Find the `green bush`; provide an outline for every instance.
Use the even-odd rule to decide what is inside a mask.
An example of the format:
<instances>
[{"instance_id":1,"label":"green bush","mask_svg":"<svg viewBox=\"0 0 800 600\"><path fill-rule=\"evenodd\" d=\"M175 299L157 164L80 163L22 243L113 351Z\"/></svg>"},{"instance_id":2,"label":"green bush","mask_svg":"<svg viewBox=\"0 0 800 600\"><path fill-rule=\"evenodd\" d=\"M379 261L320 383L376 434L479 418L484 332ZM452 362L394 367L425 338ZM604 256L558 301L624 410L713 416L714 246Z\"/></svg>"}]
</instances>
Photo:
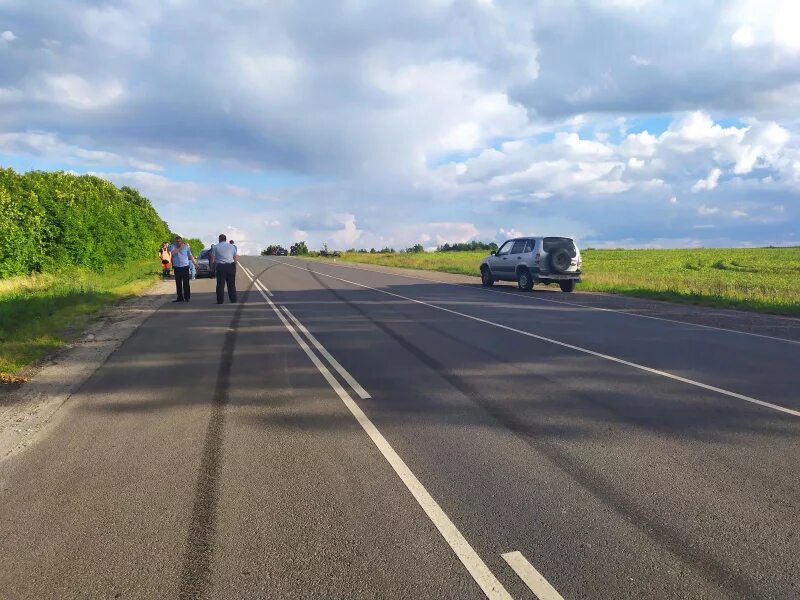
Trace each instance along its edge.
<instances>
[{"instance_id":1,"label":"green bush","mask_svg":"<svg viewBox=\"0 0 800 600\"><path fill-rule=\"evenodd\" d=\"M197 238L187 238L183 237L184 241L188 244L194 256L197 258L205 247L203 241Z\"/></svg>"},{"instance_id":2,"label":"green bush","mask_svg":"<svg viewBox=\"0 0 800 600\"><path fill-rule=\"evenodd\" d=\"M87 175L79 176L61 172L33 171L21 174L11 169L0 169L0 278L37 272L60 270L72 266L83 267L99 272L145 258L156 260L157 249L169 236L169 228L156 212L148 200L130 187L118 188L104 179Z\"/></svg>"}]
</instances>

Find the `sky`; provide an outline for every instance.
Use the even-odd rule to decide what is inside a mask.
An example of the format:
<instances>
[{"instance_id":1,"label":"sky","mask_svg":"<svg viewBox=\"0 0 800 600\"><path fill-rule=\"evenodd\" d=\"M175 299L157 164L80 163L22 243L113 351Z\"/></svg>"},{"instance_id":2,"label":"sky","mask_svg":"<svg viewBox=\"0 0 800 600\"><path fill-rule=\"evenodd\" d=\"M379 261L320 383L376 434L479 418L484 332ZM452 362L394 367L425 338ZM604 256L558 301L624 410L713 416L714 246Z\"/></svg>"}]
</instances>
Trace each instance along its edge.
<instances>
[{"instance_id":1,"label":"sky","mask_svg":"<svg viewBox=\"0 0 800 600\"><path fill-rule=\"evenodd\" d=\"M141 190L175 231L211 242L222 232L251 254L270 244L305 240L311 248L429 247L468 240L499 241L518 235L568 235L585 247L667 247L800 245L800 3L795 0L702 0L667 2L644 0L375 0L227 0L223 2L175 0L0 0L0 165L20 170L53 169L92 174Z\"/></svg>"}]
</instances>

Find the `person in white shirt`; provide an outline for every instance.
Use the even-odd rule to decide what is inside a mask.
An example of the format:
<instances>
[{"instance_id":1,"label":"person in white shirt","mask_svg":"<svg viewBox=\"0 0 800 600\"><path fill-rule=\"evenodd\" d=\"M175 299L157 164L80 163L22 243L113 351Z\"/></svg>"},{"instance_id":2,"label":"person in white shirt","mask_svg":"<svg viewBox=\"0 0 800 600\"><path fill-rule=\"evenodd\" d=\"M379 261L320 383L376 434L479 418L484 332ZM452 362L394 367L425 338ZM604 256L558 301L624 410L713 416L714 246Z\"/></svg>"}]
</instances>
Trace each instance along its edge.
<instances>
[{"instance_id":1,"label":"person in white shirt","mask_svg":"<svg viewBox=\"0 0 800 600\"><path fill-rule=\"evenodd\" d=\"M224 300L224 292L227 284L229 299L231 303L237 303L237 295L235 279L236 275L236 263L238 260L238 251L235 245L226 242L227 238L225 234L219 234L219 244L215 245L210 254L211 261L215 264L216 280L216 295L218 304L223 304Z\"/></svg>"}]
</instances>

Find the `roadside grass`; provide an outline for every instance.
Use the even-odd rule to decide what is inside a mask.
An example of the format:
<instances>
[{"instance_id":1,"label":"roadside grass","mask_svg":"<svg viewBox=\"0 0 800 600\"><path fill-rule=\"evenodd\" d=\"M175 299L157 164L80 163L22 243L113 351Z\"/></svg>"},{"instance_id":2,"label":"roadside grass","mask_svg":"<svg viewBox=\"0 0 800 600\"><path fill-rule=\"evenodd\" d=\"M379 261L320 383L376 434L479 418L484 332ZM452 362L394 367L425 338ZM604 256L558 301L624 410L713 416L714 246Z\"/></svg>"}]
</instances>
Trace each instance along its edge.
<instances>
[{"instance_id":1,"label":"roadside grass","mask_svg":"<svg viewBox=\"0 0 800 600\"><path fill-rule=\"evenodd\" d=\"M48 273L0 279L0 382L13 382L23 369L48 353L65 345L69 339L84 328L102 309L115 302L141 292L159 278L154 260L143 260L101 273L95 273L83 268L70 268L58 273Z\"/></svg>"},{"instance_id":2,"label":"roadside grass","mask_svg":"<svg viewBox=\"0 0 800 600\"><path fill-rule=\"evenodd\" d=\"M608 292L671 301L789 315L800 316L800 247L764 248L648 250L582 250L584 281L579 285L578 290ZM386 254L344 253L341 260L354 262L479 276L478 267L486 252L427 252Z\"/></svg>"}]
</instances>

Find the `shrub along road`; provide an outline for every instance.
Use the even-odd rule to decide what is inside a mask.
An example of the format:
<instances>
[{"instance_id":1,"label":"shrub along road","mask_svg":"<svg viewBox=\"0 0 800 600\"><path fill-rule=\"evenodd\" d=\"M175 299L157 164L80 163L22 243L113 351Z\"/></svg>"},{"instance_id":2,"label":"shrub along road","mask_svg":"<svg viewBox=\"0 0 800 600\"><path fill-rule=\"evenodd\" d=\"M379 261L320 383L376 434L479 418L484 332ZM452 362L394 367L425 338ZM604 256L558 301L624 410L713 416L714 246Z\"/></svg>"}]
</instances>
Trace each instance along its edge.
<instances>
[{"instance_id":1,"label":"shrub along road","mask_svg":"<svg viewBox=\"0 0 800 600\"><path fill-rule=\"evenodd\" d=\"M70 400L57 424L33 446L0 464L0 589L10 597L285 598L560 598L784 598L798 595L798 520L800 428L798 340L749 321L743 334L734 318L725 323L731 331L580 306L584 295L570 296L575 304L552 303L550 296L451 285L330 263L247 257L239 271L242 303L215 306L210 283L199 282L190 304L163 304Z\"/></svg>"}]
</instances>

